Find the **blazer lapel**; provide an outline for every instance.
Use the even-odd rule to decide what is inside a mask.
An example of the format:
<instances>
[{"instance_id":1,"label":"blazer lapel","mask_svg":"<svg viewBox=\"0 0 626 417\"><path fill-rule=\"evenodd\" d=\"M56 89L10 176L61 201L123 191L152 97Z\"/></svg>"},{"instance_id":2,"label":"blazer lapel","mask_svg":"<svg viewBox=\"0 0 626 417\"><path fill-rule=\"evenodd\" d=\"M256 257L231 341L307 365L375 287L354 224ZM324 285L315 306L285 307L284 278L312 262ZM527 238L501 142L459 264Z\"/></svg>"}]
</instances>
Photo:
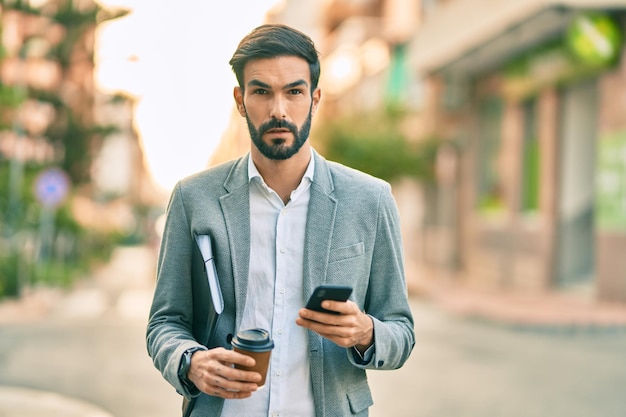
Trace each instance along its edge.
<instances>
[{"instance_id":1,"label":"blazer lapel","mask_svg":"<svg viewBox=\"0 0 626 417\"><path fill-rule=\"evenodd\" d=\"M326 281L328 260L330 255L331 239L334 232L337 201L332 195L333 185L328 163L313 150L313 156L315 160L315 170L311 190L306 228L304 252L303 279L304 300L309 299L315 287ZM323 415L323 407L325 395L324 388L324 361L322 337L309 330L308 332L311 379L314 396L320 401L316 401L316 410L318 415Z\"/></svg>"},{"instance_id":2,"label":"blazer lapel","mask_svg":"<svg viewBox=\"0 0 626 417\"><path fill-rule=\"evenodd\" d=\"M249 156L240 158L225 181L224 186L228 193L219 198L222 209L229 240L233 274L236 307L235 328L239 328L246 301L248 283L250 247L249 184L247 166Z\"/></svg>"},{"instance_id":3,"label":"blazer lapel","mask_svg":"<svg viewBox=\"0 0 626 417\"><path fill-rule=\"evenodd\" d=\"M316 286L325 282L331 243L334 227L337 201L331 194L333 190L333 185L329 170L328 164L317 152L313 151L313 156L315 160L315 171L311 191L306 229L304 253L303 280L304 296L307 300Z\"/></svg>"}]
</instances>

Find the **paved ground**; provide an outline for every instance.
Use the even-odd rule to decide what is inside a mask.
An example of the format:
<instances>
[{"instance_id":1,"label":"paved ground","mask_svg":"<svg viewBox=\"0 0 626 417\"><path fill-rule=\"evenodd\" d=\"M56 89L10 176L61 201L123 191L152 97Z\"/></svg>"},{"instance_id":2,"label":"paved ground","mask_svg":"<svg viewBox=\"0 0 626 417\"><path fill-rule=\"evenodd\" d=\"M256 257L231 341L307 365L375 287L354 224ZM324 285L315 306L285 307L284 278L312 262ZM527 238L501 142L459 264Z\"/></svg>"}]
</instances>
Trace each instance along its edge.
<instances>
[{"instance_id":1,"label":"paved ground","mask_svg":"<svg viewBox=\"0 0 626 417\"><path fill-rule=\"evenodd\" d=\"M0 304L0 417L32 417L55 416L110 417L175 416L179 414L179 396L165 383L152 365L145 348L144 333L152 292L154 253L145 247L118 249L110 264L96 272L92 279L79 283L72 292L41 289L27 293L20 301L10 301ZM40 401L42 392L57 394L52 401ZM13 404L2 402L2 395L14 397ZM66 413L54 414L60 407ZM11 391L16 387L26 390Z\"/></svg>"},{"instance_id":2,"label":"paved ground","mask_svg":"<svg viewBox=\"0 0 626 417\"><path fill-rule=\"evenodd\" d=\"M613 417L626 416L626 399L623 388L626 383L626 363L623 359L626 346L626 331L595 328L574 330L567 327L513 327L458 317L429 304L415 303L417 344L408 362L402 369L388 373L372 374L371 382L376 401L372 416L426 417L435 416L458 417Z\"/></svg>"},{"instance_id":3,"label":"paved ground","mask_svg":"<svg viewBox=\"0 0 626 417\"><path fill-rule=\"evenodd\" d=\"M376 404L371 411L371 417L425 417L429 416L466 417L587 417L591 416L622 417L626 415L626 400L622 392L626 383L626 362L622 359L626 346L626 328L619 320L622 309L605 306L597 310L590 307L585 322L575 322L569 308L555 306L554 300L510 299L454 290L445 292L440 289L430 295L436 302L413 297L412 305L416 321L417 345L407 364L401 370L370 372L370 380ZM116 253L112 263L70 292L39 290L26 295L21 301L0 303L0 417L144 417L178 416L180 399L152 366L145 349L144 330L152 289L154 254L144 248L125 248ZM525 306L529 313L520 319Z\"/></svg>"},{"instance_id":4,"label":"paved ground","mask_svg":"<svg viewBox=\"0 0 626 417\"><path fill-rule=\"evenodd\" d=\"M98 407L86 402L51 392L22 388L6 386L0 386L0 416L40 417L44 416L51 417L112 417L112 415Z\"/></svg>"},{"instance_id":5,"label":"paved ground","mask_svg":"<svg viewBox=\"0 0 626 417\"><path fill-rule=\"evenodd\" d=\"M412 271L409 283L411 292L435 303L443 310L458 316L477 319L520 329L561 329L568 328L573 331L580 331L586 329L605 330L626 328L626 304L621 303L599 302L594 296L591 288L574 288L570 290L541 294L499 291L466 287L458 283L471 282L470 278L426 270Z\"/></svg>"}]
</instances>

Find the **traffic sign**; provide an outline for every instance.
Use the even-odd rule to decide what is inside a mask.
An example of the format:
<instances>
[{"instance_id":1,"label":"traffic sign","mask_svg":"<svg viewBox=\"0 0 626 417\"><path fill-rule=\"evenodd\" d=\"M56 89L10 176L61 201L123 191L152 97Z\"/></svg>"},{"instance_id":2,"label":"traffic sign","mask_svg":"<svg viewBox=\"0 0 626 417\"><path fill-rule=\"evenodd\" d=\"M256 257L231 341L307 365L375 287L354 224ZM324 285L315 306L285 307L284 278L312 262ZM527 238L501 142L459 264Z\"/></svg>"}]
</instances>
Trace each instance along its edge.
<instances>
[{"instance_id":1,"label":"traffic sign","mask_svg":"<svg viewBox=\"0 0 626 417\"><path fill-rule=\"evenodd\" d=\"M69 191L70 183L68 176L64 171L58 168L49 168L38 175L35 181L35 196L42 205L48 208L53 208L61 204L65 199Z\"/></svg>"}]
</instances>

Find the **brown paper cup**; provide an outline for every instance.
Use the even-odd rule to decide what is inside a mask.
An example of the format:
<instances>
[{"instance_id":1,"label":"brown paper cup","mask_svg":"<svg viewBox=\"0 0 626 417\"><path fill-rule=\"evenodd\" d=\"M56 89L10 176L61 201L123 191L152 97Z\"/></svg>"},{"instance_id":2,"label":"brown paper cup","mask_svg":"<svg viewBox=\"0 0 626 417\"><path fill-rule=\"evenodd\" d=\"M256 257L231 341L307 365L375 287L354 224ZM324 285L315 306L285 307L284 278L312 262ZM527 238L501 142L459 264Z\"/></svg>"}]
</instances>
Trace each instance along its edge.
<instances>
[{"instance_id":1,"label":"brown paper cup","mask_svg":"<svg viewBox=\"0 0 626 417\"><path fill-rule=\"evenodd\" d=\"M255 371L262 375L262 380L256 385L261 386L265 384L268 367L271 354L274 344L269 334L269 332L263 329L250 329L239 331L235 337L231 341L234 351L254 358L256 362L255 366L251 367L247 367L235 364L235 368L248 371Z\"/></svg>"},{"instance_id":2,"label":"brown paper cup","mask_svg":"<svg viewBox=\"0 0 626 417\"><path fill-rule=\"evenodd\" d=\"M248 371L254 371L260 373L262 377L261 381L256 384L260 387L264 385L266 380L267 371L269 366L269 360L271 355L271 351L261 352L252 352L234 347L234 351L238 352L251 357L255 359L256 363L254 367L247 367L240 365L235 365L235 368Z\"/></svg>"}]
</instances>

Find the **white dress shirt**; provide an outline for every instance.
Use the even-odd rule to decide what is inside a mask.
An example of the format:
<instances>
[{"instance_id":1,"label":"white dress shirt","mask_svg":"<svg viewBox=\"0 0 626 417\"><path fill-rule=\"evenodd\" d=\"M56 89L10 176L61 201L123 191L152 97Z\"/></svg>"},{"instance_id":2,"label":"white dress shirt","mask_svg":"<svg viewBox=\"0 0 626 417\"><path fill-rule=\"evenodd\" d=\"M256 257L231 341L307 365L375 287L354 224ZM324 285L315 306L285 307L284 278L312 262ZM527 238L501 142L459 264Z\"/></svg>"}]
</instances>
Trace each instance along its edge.
<instances>
[{"instance_id":1,"label":"white dress shirt","mask_svg":"<svg viewBox=\"0 0 626 417\"><path fill-rule=\"evenodd\" d=\"M269 330L275 344L271 357L266 384L246 399L225 401L221 417L255 417L259 416L314 417L315 413L311 381L307 330L294 324L299 310L305 303L303 292L303 259L306 221L314 170L313 156L300 184L291 194L289 202L285 205L277 193L266 185L250 156L248 166L250 200L251 238L249 274L247 300L242 319L241 329L260 327Z\"/></svg>"}]
</instances>

